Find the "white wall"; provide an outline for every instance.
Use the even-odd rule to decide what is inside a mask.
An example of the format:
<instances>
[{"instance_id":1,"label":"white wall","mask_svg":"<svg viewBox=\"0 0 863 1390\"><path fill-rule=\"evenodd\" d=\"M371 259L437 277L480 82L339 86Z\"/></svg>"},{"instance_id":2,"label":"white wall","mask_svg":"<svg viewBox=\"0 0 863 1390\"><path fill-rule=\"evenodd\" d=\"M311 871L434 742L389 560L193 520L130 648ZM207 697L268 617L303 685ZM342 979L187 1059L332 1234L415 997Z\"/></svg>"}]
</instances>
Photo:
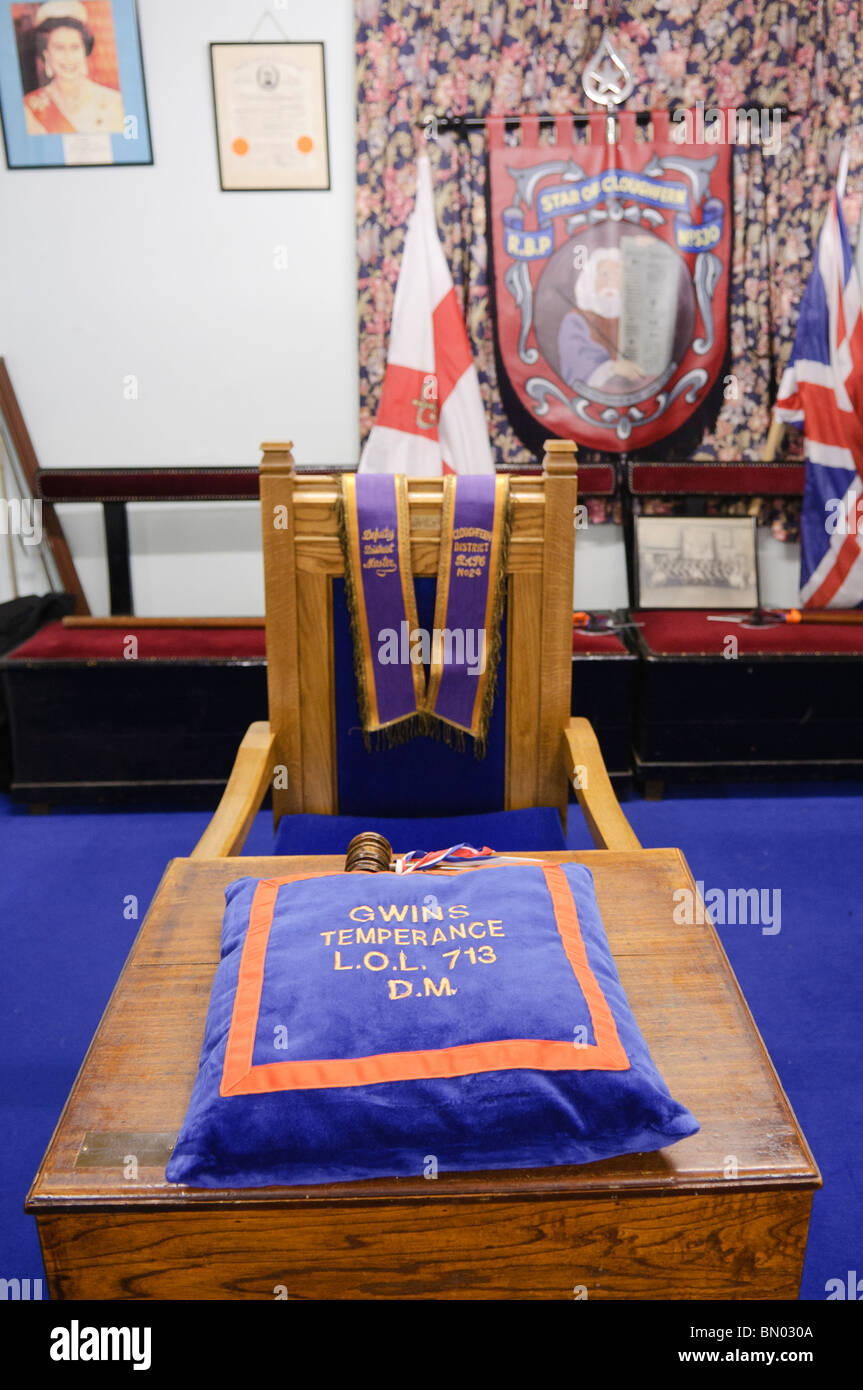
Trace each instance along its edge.
<instances>
[{"instance_id":1,"label":"white wall","mask_svg":"<svg viewBox=\"0 0 863 1390\"><path fill-rule=\"evenodd\" d=\"M270 9L289 39L324 41L332 191L223 193L219 186L208 43L248 40L264 8L261 0L137 0L155 165L134 167L9 171L0 167L0 346L42 466L257 464L261 440L292 439L300 462L345 462L358 456L357 316L356 311L353 8L349 0L289 0ZM238 614L264 611L256 506L203 504L129 509L136 607L139 614ZM63 507L61 515L93 611L109 611L100 508ZM124 399L124 377L138 378L138 400ZM268 17L255 37L278 40L279 31ZM288 269L275 268L275 247L288 247ZM0 599L9 596L6 565L0 566Z\"/></svg>"},{"instance_id":2,"label":"white wall","mask_svg":"<svg viewBox=\"0 0 863 1390\"><path fill-rule=\"evenodd\" d=\"M623 608L630 605L626 568L623 527L609 523L588 525L576 531L574 562L574 586L573 609L586 611Z\"/></svg>"},{"instance_id":3,"label":"white wall","mask_svg":"<svg viewBox=\"0 0 863 1390\"><path fill-rule=\"evenodd\" d=\"M325 42L331 192L222 193L219 188L208 43L248 40L263 11L262 0L137 0L154 156L153 167L0 171L0 346L43 467L224 464L257 465L260 440L293 438L298 462L352 462L358 455L357 317L356 313L353 6L348 0L273 0L271 12L290 39ZM264 611L257 504L131 506L129 518L135 610L141 614L252 614ZM600 526L578 533L574 607L619 607L627 602L622 536L618 527ZM94 613L109 608L101 508L65 506L59 512ZM797 552L760 534L763 592L767 602L795 602ZM10 595L6 556L0 566L0 601ZM124 379L133 374L138 380L138 400L124 397ZM275 269L274 248L287 246L289 269ZM268 17L256 37L278 39L278 28Z\"/></svg>"},{"instance_id":4,"label":"white wall","mask_svg":"<svg viewBox=\"0 0 863 1390\"><path fill-rule=\"evenodd\" d=\"M757 532L757 555L761 601L763 606L777 608L795 607L799 604L800 542L788 543L777 540L772 537L768 528L759 528Z\"/></svg>"}]
</instances>

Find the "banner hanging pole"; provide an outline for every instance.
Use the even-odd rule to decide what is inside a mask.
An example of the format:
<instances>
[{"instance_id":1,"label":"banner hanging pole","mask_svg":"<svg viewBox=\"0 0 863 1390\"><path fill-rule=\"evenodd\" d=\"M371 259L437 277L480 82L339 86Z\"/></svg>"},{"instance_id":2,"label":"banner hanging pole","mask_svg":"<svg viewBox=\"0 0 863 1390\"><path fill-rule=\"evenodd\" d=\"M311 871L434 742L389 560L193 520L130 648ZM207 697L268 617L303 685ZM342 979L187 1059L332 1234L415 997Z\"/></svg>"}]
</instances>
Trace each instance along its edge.
<instances>
[{"instance_id":1,"label":"banner hanging pole","mask_svg":"<svg viewBox=\"0 0 863 1390\"><path fill-rule=\"evenodd\" d=\"M774 462L780 444L783 438L787 423L774 415L768 433L763 455L763 462Z\"/></svg>"}]
</instances>

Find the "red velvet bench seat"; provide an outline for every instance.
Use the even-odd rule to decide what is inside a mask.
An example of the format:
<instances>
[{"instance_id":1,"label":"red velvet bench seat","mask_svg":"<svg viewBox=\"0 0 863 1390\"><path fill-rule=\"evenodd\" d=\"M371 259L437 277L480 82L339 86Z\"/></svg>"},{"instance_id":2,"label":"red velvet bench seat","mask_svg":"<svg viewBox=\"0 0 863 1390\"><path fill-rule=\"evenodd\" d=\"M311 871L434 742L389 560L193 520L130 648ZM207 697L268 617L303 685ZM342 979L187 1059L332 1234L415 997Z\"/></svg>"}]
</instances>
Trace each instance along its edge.
<instances>
[{"instance_id":1,"label":"red velvet bench seat","mask_svg":"<svg viewBox=\"0 0 863 1390\"><path fill-rule=\"evenodd\" d=\"M788 625L744 627L735 622L711 620L707 611L643 610L633 614L639 654L634 730L635 771L640 780L708 780L713 777L763 778L808 776L863 776L863 627L836 625Z\"/></svg>"},{"instance_id":2,"label":"red velvet bench seat","mask_svg":"<svg viewBox=\"0 0 863 1390\"><path fill-rule=\"evenodd\" d=\"M0 661L12 736L13 796L33 802L98 797L142 797L178 794L215 805L229 774L239 742L250 722L267 717L265 630L251 627L189 628L136 626L132 617L127 626L104 628L65 628L61 622L50 624Z\"/></svg>"},{"instance_id":3,"label":"red velvet bench seat","mask_svg":"<svg viewBox=\"0 0 863 1390\"><path fill-rule=\"evenodd\" d=\"M13 797L32 802L101 798L133 798L176 794L214 806L229 774L237 747L250 722L267 717L265 635L262 627L161 628L135 625L134 617L124 627L80 628L51 623L0 661L13 741ZM572 711L592 721L612 777L629 776L634 674L637 659L616 634L574 632ZM137 657L126 657L131 637L137 642Z\"/></svg>"}]
</instances>

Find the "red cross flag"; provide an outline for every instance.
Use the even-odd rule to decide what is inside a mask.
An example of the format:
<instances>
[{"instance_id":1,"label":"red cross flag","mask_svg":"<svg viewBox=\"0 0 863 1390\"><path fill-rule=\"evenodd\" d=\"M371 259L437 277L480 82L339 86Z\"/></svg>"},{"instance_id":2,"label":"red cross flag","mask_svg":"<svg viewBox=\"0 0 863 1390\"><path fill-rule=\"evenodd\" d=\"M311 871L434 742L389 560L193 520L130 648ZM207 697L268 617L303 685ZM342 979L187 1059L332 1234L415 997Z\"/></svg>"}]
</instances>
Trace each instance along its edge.
<instances>
[{"instance_id":1,"label":"red cross flag","mask_svg":"<svg viewBox=\"0 0 863 1390\"><path fill-rule=\"evenodd\" d=\"M478 379L456 293L437 232L428 155L418 158L416 203L408 223L401 268L395 295L388 356L377 417L359 461L359 472L437 475L444 473L494 473L494 467Z\"/></svg>"}]
</instances>

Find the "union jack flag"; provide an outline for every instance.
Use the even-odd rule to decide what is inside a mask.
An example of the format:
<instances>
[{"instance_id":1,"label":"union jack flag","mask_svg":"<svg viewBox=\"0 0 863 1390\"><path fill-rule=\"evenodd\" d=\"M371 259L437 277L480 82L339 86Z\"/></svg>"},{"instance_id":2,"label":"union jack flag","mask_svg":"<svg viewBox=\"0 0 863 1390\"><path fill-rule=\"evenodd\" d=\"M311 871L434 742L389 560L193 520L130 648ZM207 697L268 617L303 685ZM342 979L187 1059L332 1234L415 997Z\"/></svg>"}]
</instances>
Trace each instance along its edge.
<instances>
[{"instance_id":1,"label":"union jack flag","mask_svg":"<svg viewBox=\"0 0 863 1390\"><path fill-rule=\"evenodd\" d=\"M800 596L804 608L850 608L863 606L863 505L858 514L858 501L863 491L863 316L860 285L838 196L835 190L817 246L816 263L804 292L791 359L781 379L776 416L803 429L807 470L801 518L801 563Z\"/></svg>"}]
</instances>

